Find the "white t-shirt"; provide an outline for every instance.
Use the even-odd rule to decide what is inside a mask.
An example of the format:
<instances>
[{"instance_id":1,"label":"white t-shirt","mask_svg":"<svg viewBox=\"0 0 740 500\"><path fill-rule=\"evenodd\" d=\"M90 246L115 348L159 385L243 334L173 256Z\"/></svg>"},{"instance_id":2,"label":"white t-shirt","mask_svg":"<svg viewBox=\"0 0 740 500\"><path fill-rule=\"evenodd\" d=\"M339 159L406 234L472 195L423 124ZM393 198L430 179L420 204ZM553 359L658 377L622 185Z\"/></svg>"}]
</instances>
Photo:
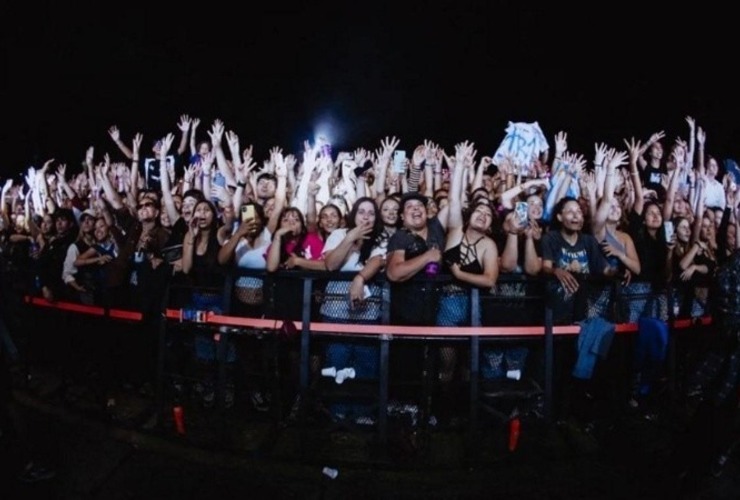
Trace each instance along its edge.
<instances>
[{"instance_id":1,"label":"white t-shirt","mask_svg":"<svg viewBox=\"0 0 740 500\"><path fill-rule=\"evenodd\" d=\"M723 186L720 182L715 179L709 179L705 187L706 190L705 207L718 207L724 210L726 203L725 194Z\"/></svg>"},{"instance_id":2,"label":"white t-shirt","mask_svg":"<svg viewBox=\"0 0 740 500\"><path fill-rule=\"evenodd\" d=\"M234 260L237 267L243 269L266 269L266 261L265 254L271 241L271 232L265 227L261 234L255 239L254 246L251 246L245 238L241 238L234 250L235 257ZM261 288L263 285L263 280L259 278L248 276L242 276L237 279L235 286L241 288Z\"/></svg>"},{"instance_id":3,"label":"white t-shirt","mask_svg":"<svg viewBox=\"0 0 740 500\"><path fill-rule=\"evenodd\" d=\"M345 321L349 320L360 321L377 321L380 317L381 311L380 302L375 300L366 300L361 306L350 307L349 293L351 281L331 281L327 283L321 310L322 315L338 320ZM322 259L330 251L338 247L346 236L348 228L341 228L333 231L326 240L322 254ZM353 271L358 273L364 266L359 262L360 252L352 249L339 271L348 272ZM367 284L373 297L379 297L382 289L375 284ZM384 256L386 252L385 248L376 247L371 250L369 258L379 255Z\"/></svg>"}]
</instances>

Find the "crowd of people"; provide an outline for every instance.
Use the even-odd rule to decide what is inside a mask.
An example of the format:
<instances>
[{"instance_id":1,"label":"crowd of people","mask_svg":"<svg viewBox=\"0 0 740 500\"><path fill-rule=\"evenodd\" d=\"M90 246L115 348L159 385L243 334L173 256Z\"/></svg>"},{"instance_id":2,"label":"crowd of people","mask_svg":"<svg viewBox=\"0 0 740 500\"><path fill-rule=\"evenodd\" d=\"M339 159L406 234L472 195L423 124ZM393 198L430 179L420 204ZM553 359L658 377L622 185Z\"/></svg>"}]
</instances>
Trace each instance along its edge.
<instances>
[{"instance_id":1,"label":"crowd of people","mask_svg":"<svg viewBox=\"0 0 740 500\"><path fill-rule=\"evenodd\" d=\"M534 282L506 282L507 274L539 278L552 298L555 323L570 323L597 316L633 323L641 317L698 316L705 313L713 276L738 247L736 164L717 160L707 149L707 133L688 116L686 136L669 140L661 130L645 140L625 138L622 144L596 143L590 155L569 150L565 131L555 134L552 147L533 156L527 165L510 156L496 163L466 140L447 148L428 140L414 147L407 159L394 160L401 141L393 136L352 150L333 152L328 141L304 142L304 150L294 155L274 146L262 159L218 118L202 133L199 119L181 115L175 133L168 133L148 146L139 132L127 141L115 125L108 130L112 143L86 149L81 169L72 169L54 159L27 170L22 184L10 178L2 182L0 250L12 263L29 271L29 286L49 301L67 300L135 308L156 319L165 289L175 283L195 290L185 300L192 309L220 311L226 276L234 269L265 271L237 279L230 314L301 320L302 288L284 279L282 271L296 269L328 273L315 316L325 322L379 324L381 319L379 276L391 282L391 324L435 325L506 324L530 305L493 312L483 304L478 318L471 317L470 288L479 289L481 296L526 294ZM377 358L375 348L331 341L324 354L324 366L346 366L354 358L358 377L377 378L377 362L361 366L359 360ZM440 347L439 381L443 384L460 375L455 346ZM206 336L195 343L198 357L212 360L213 342ZM594 286L601 279L620 284L623 300L616 313L612 287ZM336 279L335 271L352 274L352 279ZM669 284L674 292L669 302L664 291ZM430 279L435 274L449 277L445 280Z\"/></svg>"}]
</instances>

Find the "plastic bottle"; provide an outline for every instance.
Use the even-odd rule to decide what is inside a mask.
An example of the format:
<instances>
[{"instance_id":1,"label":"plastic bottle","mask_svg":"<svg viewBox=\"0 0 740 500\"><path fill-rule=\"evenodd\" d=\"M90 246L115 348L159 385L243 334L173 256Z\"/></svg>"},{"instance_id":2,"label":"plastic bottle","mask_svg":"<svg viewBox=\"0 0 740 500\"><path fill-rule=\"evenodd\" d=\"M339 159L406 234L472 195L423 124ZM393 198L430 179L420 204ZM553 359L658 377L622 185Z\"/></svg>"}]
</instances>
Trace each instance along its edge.
<instances>
[{"instance_id":1,"label":"plastic bottle","mask_svg":"<svg viewBox=\"0 0 740 500\"><path fill-rule=\"evenodd\" d=\"M179 405L173 406L173 417L177 434L181 435L185 435L184 414L183 407Z\"/></svg>"},{"instance_id":2,"label":"plastic bottle","mask_svg":"<svg viewBox=\"0 0 740 500\"><path fill-rule=\"evenodd\" d=\"M426 275L430 277L438 275L439 269L439 262L435 261L427 263L424 270ZM432 244L428 247L431 249L437 249L437 244Z\"/></svg>"},{"instance_id":3,"label":"plastic bottle","mask_svg":"<svg viewBox=\"0 0 740 500\"><path fill-rule=\"evenodd\" d=\"M508 448L511 453L517 449L520 432L520 425L521 425L519 417L515 415L509 422L509 433Z\"/></svg>"}]
</instances>

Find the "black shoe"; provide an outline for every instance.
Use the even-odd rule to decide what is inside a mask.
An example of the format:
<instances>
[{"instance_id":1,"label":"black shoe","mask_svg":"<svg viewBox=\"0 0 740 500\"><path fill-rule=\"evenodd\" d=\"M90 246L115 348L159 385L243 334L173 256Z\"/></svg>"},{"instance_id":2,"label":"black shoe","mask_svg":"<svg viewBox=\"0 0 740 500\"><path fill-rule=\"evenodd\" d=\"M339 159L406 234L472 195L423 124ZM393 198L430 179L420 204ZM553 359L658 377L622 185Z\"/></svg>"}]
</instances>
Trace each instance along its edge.
<instances>
[{"instance_id":1,"label":"black shoe","mask_svg":"<svg viewBox=\"0 0 740 500\"><path fill-rule=\"evenodd\" d=\"M260 412L265 412L269 411L270 407L270 399L269 394L264 394L259 391L253 391L250 397L251 403L254 409Z\"/></svg>"},{"instance_id":2,"label":"black shoe","mask_svg":"<svg viewBox=\"0 0 740 500\"><path fill-rule=\"evenodd\" d=\"M54 470L31 461L24 468L18 477L18 480L24 483L35 483L41 481L49 480L54 478L56 474Z\"/></svg>"},{"instance_id":3,"label":"black shoe","mask_svg":"<svg viewBox=\"0 0 740 500\"><path fill-rule=\"evenodd\" d=\"M710 470L711 475L716 478L721 476L724 471L726 465L729 460L729 456L723 453L715 459L711 465Z\"/></svg>"}]
</instances>

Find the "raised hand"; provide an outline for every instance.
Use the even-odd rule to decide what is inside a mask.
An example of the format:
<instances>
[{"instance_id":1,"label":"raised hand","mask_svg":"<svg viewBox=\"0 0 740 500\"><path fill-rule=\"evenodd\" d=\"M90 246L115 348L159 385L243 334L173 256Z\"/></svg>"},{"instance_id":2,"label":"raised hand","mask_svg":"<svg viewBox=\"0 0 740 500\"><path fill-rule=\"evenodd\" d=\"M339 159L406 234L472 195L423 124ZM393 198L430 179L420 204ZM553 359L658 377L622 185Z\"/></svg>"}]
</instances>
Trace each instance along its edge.
<instances>
[{"instance_id":1,"label":"raised hand","mask_svg":"<svg viewBox=\"0 0 740 500\"><path fill-rule=\"evenodd\" d=\"M398 146L400 142L395 136L391 138L387 137L383 140L381 140L381 144L382 152L377 155L379 161L389 161L393 153Z\"/></svg>"},{"instance_id":2,"label":"raised hand","mask_svg":"<svg viewBox=\"0 0 740 500\"><path fill-rule=\"evenodd\" d=\"M364 165L369 156L369 152L363 148L357 148L354 152L354 159L356 163L360 166Z\"/></svg>"},{"instance_id":3,"label":"raised hand","mask_svg":"<svg viewBox=\"0 0 740 500\"><path fill-rule=\"evenodd\" d=\"M605 143L596 143L595 146L594 166L598 168L604 165L604 161L607 151L607 147Z\"/></svg>"},{"instance_id":4,"label":"raised hand","mask_svg":"<svg viewBox=\"0 0 740 500\"><path fill-rule=\"evenodd\" d=\"M696 129L695 128L696 123L694 118L690 116L686 115L685 120L687 123L689 127L692 132Z\"/></svg>"},{"instance_id":5,"label":"raised hand","mask_svg":"<svg viewBox=\"0 0 740 500\"><path fill-rule=\"evenodd\" d=\"M281 150L275 152L273 156L275 168L274 166L274 172L277 177L287 177L287 168L285 160Z\"/></svg>"},{"instance_id":6,"label":"raised hand","mask_svg":"<svg viewBox=\"0 0 740 500\"><path fill-rule=\"evenodd\" d=\"M216 119L213 123L211 128L208 132L209 136L211 139L212 147L215 148L220 147L224 132L224 124L220 119Z\"/></svg>"},{"instance_id":7,"label":"raised hand","mask_svg":"<svg viewBox=\"0 0 740 500\"><path fill-rule=\"evenodd\" d=\"M139 156L140 146L141 146L143 139L143 134L139 133L136 133L133 140L133 158L138 160Z\"/></svg>"},{"instance_id":8,"label":"raised hand","mask_svg":"<svg viewBox=\"0 0 740 500\"><path fill-rule=\"evenodd\" d=\"M567 134L563 131L561 131L556 134L554 139L555 145L555 154L556 158L561 157L564 152L567 151Z\"/></svg>"},{"instance_id":9,"label":"raised hand","mask_svg":"<svg viewBox=\"0 0 740 500\"><path fill-rule=\"evenodd\" d=\"M209 152L202 156L200 164L201 169L204 174L210 175L211 169L213 164L215 160L215 155L213 151L209 151Z\"/></svg>"},{"instance_id":10,"label":"raised hand","mask_svg":"<svg viewBox=\"0 0 740 500\"><path fill-rule=\"evenodd\" d=\"M175 138L174 134L168 133L161 141L160 153L162 157L166 157Z\"/></svg>"},{"instance_id":11,"label":"raised hand","mask_svg":"<svg viewBox=\"0 0 740 500\"><path fill-rule=\"evenodd\" d=\"M252 163L253 153L253 145L250 144L248 147L243 150L242 155L242 160L244 164L247 164Z\"/></svg>"},{"instance_id":12,"label":"raised hand","mask_svg":"<svg viewBox=\"0 0 740 500\"><path fill-rule=\"evenodd\" d=\"M194 164L190 164L189 166L185 167L184 172L183 178L186 183L192 183L194 179L196 171L196 165Z\"/></svg>"},{"instance_id":13,"label":"raised hand","mask_svg":"<svg viewBox=\"0 0 740 500\"><path fill-rule=\"evenodd\" d=\"M226 131L225 136L228 145L230 150L237 151L239 150L239 140L238 136L235 132L231 131Z\"/></svg>"},{"instance_id":14,"label":"raised hand","mask_svg":"<svg viewBox=\"0 0 740 500\"><path fill-rule=\"evenodd\" d=\"M117 126L113 125L109 127L108 132L109 135L114 142L117 143L120 141L120 132Z\"/></svg>"},{"instance_id":15,"label":"raised hand","mask_svg":"<svg viewBox=\"0 0 740 500\"><path fill-rule=\"evenodd\" d=\"M664 138L665 136L665 132L661 130L661 131L655 133L651 135L648 144L652 144L658 142Z\"/></svg>"},{"instance_id":16,"label":"raised hand","mask_svg":"<svg viewBox=\"0 0 740 500\"><path fill-rule=\"evenodd\" d=\"M630 164L637 164L638 159L640 156L641 146L641 142L633 137L632 136L630 140L624 139L624 142L627 148L629 154L629 158Z\"/></svg>"},{"instance_id":17,"label":"raised hand","mask_svg":"<svg viewBox=\"0 0 740 500\"><path fill-rule=\"evenodd\" d=\"M627 164L628 154L624 151L615 152L613 151L610 157L608 164L608 168L613 170L623 165Z\"/></svg>"},{"instance_id":18,"label":"raised hand","mask_svg":"<svg viewBox=\"0 0 740 500\"><path fill-rule=\"evenodd\" d=\"M178 128L184 133L188 132L190 128L191 124L191 120L189 116L190 115L184 114L180 116L180 119L178 123Z\"/></svg>"},{"instance_id":19,"label":"raised hand","mask_svg":"<svg viewBox=\"0 0 740 500\"><path fill-rule=\"evenodd\" d=\"M696 134L696 139L699 144L702 148L705 144L706 138L706 134L702 127L698 127Z\"/></svg>"}]
</instances>

